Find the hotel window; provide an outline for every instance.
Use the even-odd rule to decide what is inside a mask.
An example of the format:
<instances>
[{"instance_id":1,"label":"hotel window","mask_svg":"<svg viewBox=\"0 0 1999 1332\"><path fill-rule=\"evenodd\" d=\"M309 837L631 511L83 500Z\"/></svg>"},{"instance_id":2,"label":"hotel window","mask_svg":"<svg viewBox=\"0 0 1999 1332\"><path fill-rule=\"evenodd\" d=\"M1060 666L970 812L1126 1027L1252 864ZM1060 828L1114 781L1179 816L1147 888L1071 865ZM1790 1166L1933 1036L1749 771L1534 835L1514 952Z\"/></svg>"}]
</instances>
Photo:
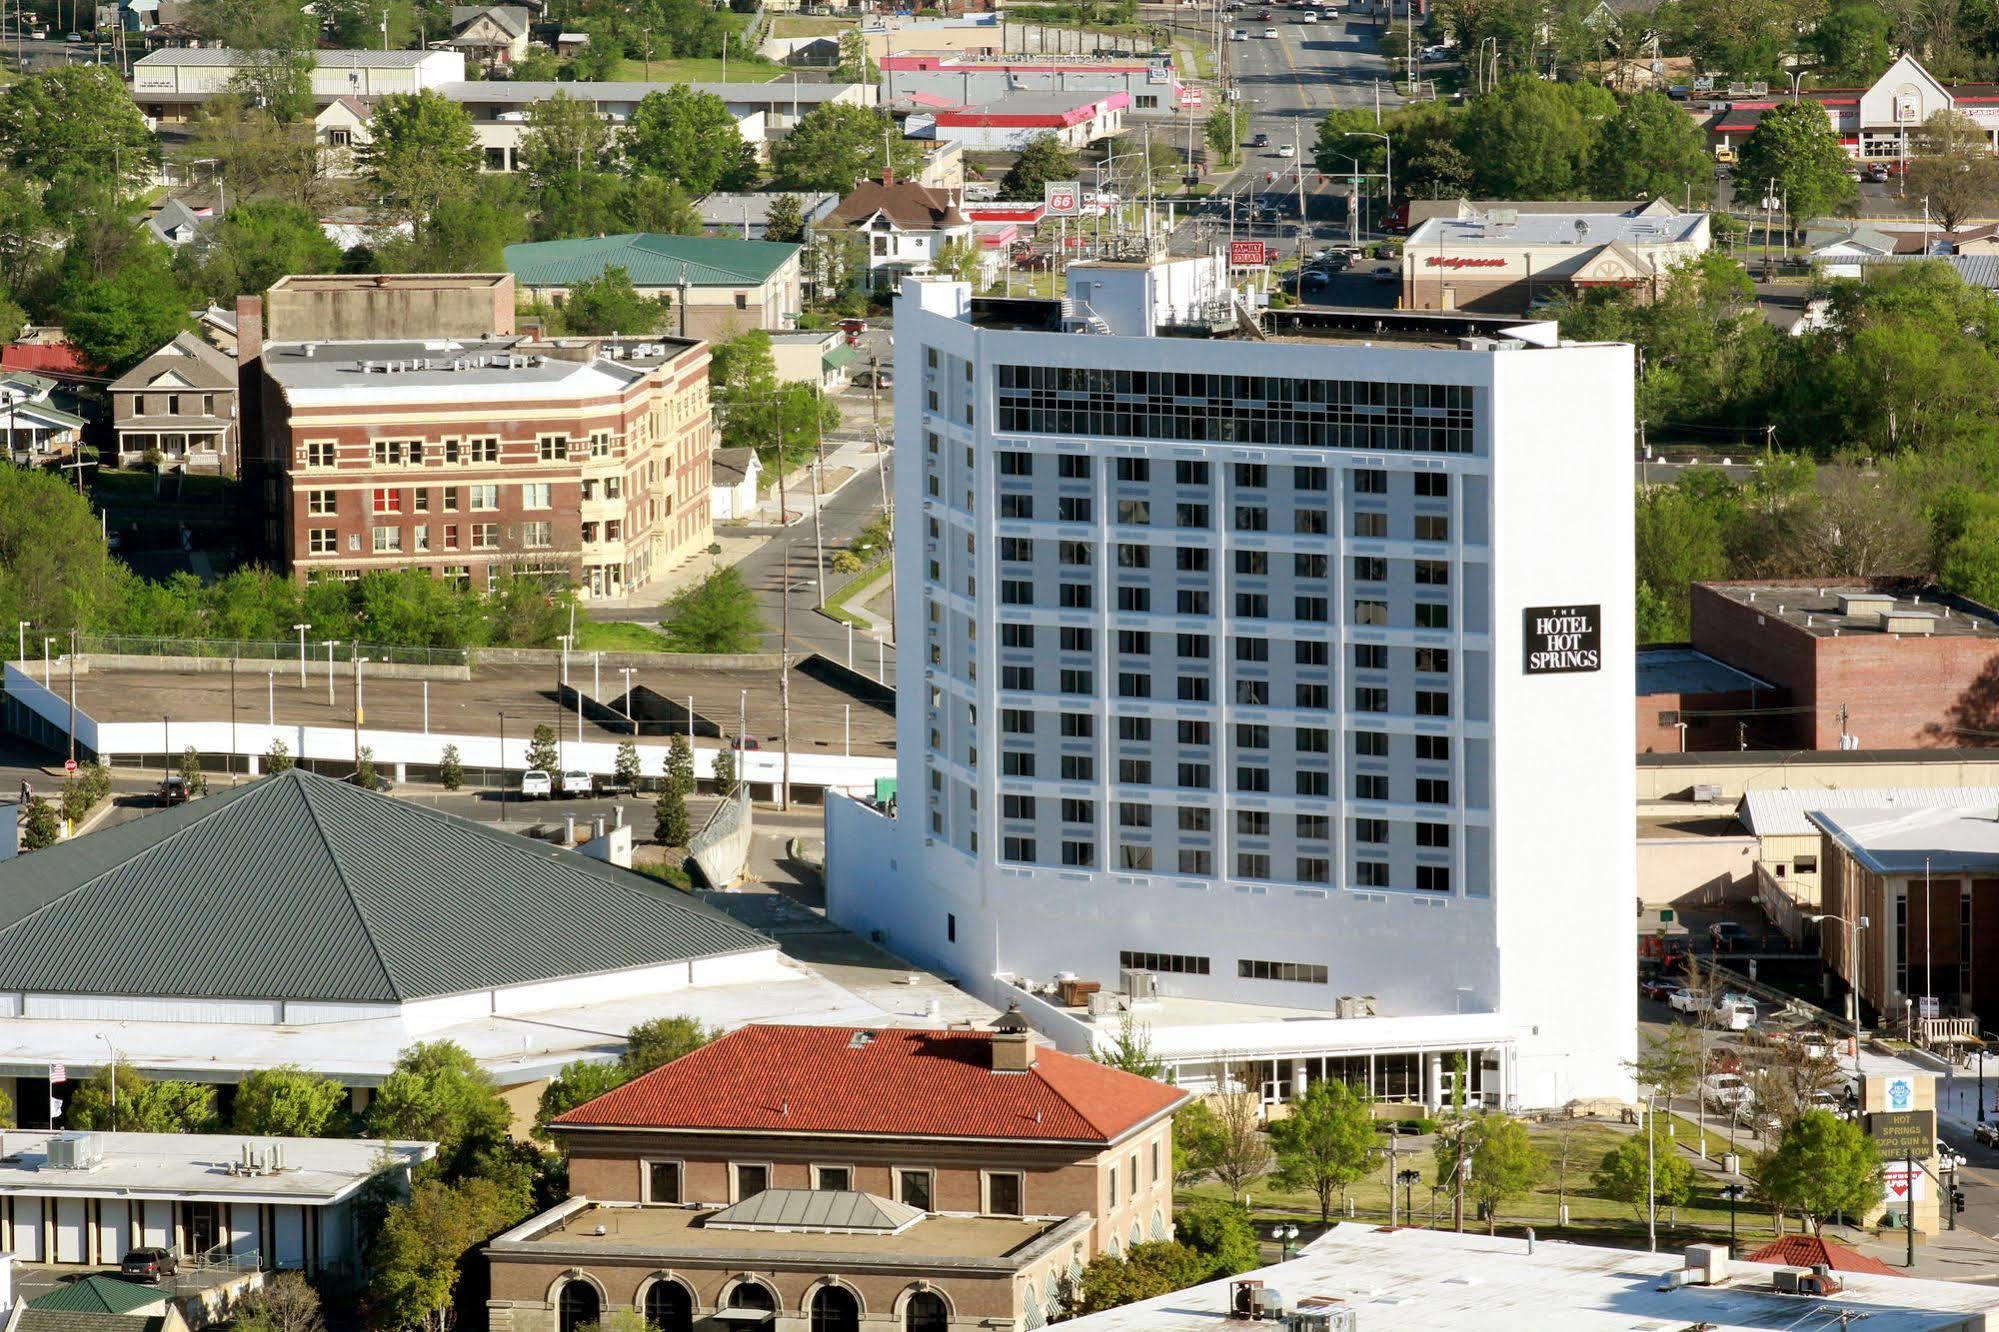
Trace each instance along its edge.
<instances>
[{"instance_id":1,"label":"hotel window","mask_svg":"<svg viewBox=\"0 0 1999 1332\"><path fill-rule=\"evenodd\" d=\"M767 1190L769 1186L769 1167L765 1165L751 1165L738 1163L733 1166L734 1179L736 1187L735 1201L740 1201L754 1196Z\"/></svg>"},{"instance_id":2,"label":"hotel window","mask_svg":"<svg viewBox=\"0 0 1999 1332\"><path fill-rule=\"evenodd\" d=\"M1024 1217L1023 1176L1018 1173L991 1172L986 1175L986 1212L992 1215Z\"/></svg>"},{"instance_id":3,"label":"hotel window","mask_svg":"<svg viewBox=\"0 0 1999 1332\"><path fill-rule=\"evenodd\" d=\"M1352 623L1367 626L1386 626L1388 622L1388 606L1385 601L1370 599L1358 599L1353 604L1353 614Z\"/></svg>"},{"instance_id":4,"label":"hotel window","mask_svg":"<svg viewBox=\"0 0 1999 1332\"><path fill-rule=\"evenodd\" d=\"M1443 805L1450 803L1450 784L1448 780L1439 778L1418 778L1415 785L1415 796L1417 803Z\"/></svg>"},{"instance_id":5,"label":"hotel window","mask_svg":"<svg viewBox=\"0 0 1999 1332\"><path fill-rule=\"evenodd\" d=\"M1374 845L1386 845L1389 841L1389 826L1386 820L1366 818L1353 819L1353 838L1356 843Z\"/></svg>"},{"instance_id":6,"label":"hotel window","mask_svg":"<svg viewBox=\"0 0 1999 1332\"><path fill-rule=\"evenodd\" d=\"M419 552L426 552L431 549L430 527L420 525L413 528L414 549Z\"/></svg>"},{"instance_id":7,"label":"hotel window","mask_svg":"<svg viewBox=\"0 0 1999 1332\"><path fill-rule=\"evenodd\" d=\"M569 442L566 435L555 434L538 436L538 458L544 462L563 461L567 459Z\"/></svg>"},{"instance_id":8,"label":"hotel window","mask_svg":"<svg viewBox=\"0 0 1999 1332\"><path fill-rule=\"evenodd\" d=\"M459 548L459 528L456 524L443 526L443 547L448 550L455 550Z\"/></svg>"},{"instance_id":9,"label":"hotel window","mask_svg":"<svg viewBox=\"0 0 1999 1332\"><path fill-rule=\"evenodd\" d=\"M1416 870L1416 886L1420 891L1437 892L1450 892L1450 867L1437 865L1417 865Z\"/></svg>"},{"instance_id":10,"label":"hotel window","mask_svg":"<svg viewBox=\"0 0 1999 1332\"><path fill-rule=\"evenodd\" d=\"M484 550L497 549L499 544L499 525L494 523L478 523L471 526L471 544L473 549Z\"/></svg>"},{"instance_id":11,"label":"hotel window","mask_svg":"<svg viewBox=\"0 0 1999 1332\"><path fill-rule=\"evenodd\" d=\"M378 514L393 513L400 513L402 508L400 490L392 488L377 488L372 491L373 501L373 512Z\"/></svg>"},{"instance_id":12,"label":"hotel window","mask_svg":"<svg viewBox=\"0 0 1999 1332\"><path fill-rule=\"evenodd\" d=\"M480 463L497 463L499 459L499 441L496 437L474 438L468 442L470 461Z\"/></svg>"},{"instance_id":13,"label":"hotel window","mask_svg":"<svg viewBox=\"0 0 1999 1332\"><path fill-rule=\"evenodd\" d=\"M1445 473L1418 473L1413 476L1414 493L1417 497L1430 498L1440 498L1449 496L1449 475Z\"/></svg>"},{"instance_id":14,"label":"hotel window","mask_svg":"<svg viewBox=\"0 0 1999 1332\"><path fill-rule=\"evenodd\" d=\"M469 506L472 511L488 511L497 510L499 506L499 486L494 484L468 486Z\"/></svg>"},{"instance_id":15,"label":"hotel window","mask_svg":"<svg viewBox=\"0 0 1999 1332\"><path fill-rule=\"evenodd\" d=\"M656 1205L677 1205L683 1201L681 1191L681 1164L677 1161L646 1161L645 1166L645 1202Z\"/></svg>"},{"instance_id":16,"label":"hotel window","mask_svg":"<svg viewBox=\"0 0 1999 1332\"><path fill-rule=\"evenodd\" d=\"M1037 860L1036 842L1034 838L1009 836L1002 839L1002 859L1009 862L1032 863Z\"/></svg>"},{"instance_id":17,"label":"hotel window","mask_svg":"<svg viewBox=\"0 0 1999 1332\"><path fill-rule=\"evenodd\" d=\"M1236 867L1237 877L1253 880L1268 880L1271 876L1271 863L1269 854L1260 852L1242 852L1236 856Z\"/></svg>"},{"instance_id":18,"label":"hotel window","mask_svg":"<svg viewBox=\"0 0 1999 1332\"><path fill-rule=\"evenodd\" d=\"M1328 983L1328 968L1323 964L1239 959L1239 978L1322 984Z\"/></svg>"},{"instance_id":19,"label":"hotel window","mask_svg":"<svg viewBox=\"0 0 1999 1332\"><path fill-rule=\"evenodd\" d=\"M1189 848L1180 850L1178 854L1179 872L1183 874L1205 876L1213 874L1213 860L1211 850Z\"/></svg>"},{"instance_id":20,"label":"hotel window","mask_svg":"<svg viewBox=\"0 0 1999 1332\"><path fill-rule=\"evenodd\" d=\"M1387 776L1382 774L1355 773L1354 798L1358 800L1384 801L1389 798Z\"/></svg>"},{"instance_id":21,"label":"hotel window","mask_svg":"<svg viewBox=\"0 0 1999 1332\"><path fill-rule=\"evenodd\" d=\"M917 1169L899 1169L895 1172L897 1200L906 1205L926 1211L931 1210L933 1195L933 1176L930 1171Z\"/></svg>"},{"instance_id":22,"label":"hotel window","mask_svg":"<svg viewBox=\"0 0 1999 1332\"><path fill-rule=\"evenodd\" d=\"M375 553L399 552L403 549L402 532L401 527L385 526L377 526L372 529L372 547Z\"/></svg>"},{"instance_id":23,"label":"hotel window","mask_svg":"<svg viewBox=\"0 0 1999 1332\"><path fill-rule=\"evenodd\" d=\"M1418 514L1414 519L1414 535L1417 540L1438 541L1447 541L1449 537L1449 520L1447 516Z\"/></svg>"},{"instance_id":24,"label":"hotel window","mask_svg":"<svg viewBox=\"0 0 1999 1332\"><path fill-rule=\"evenodd\" d=\"M814 1171L814 1189L821 1191L850 1191L852 1186L852 1175L850 1167L840 1166L815 1166Z\"/></svg>"},{"instance_id":25,"label":"hotel window","mask_svg":"<svg viewBox=\"0 0 1999 1332\"><path fill-rule=\"evenodd\" d=\"M1426 673L1447 674L1449 670L1449 649L1419 647L1414 650L1414 666L1416 671Z\"/></svg>"},{"instance_id":26,"label":"hotel window","mask_svg":"<svg viewBox=\"0 0 1999 1332\"><path fill-rule=\"evenodd\" d=\"M1354 581L1367 582L1378 582L1385 581L1387 577L1387 561L1384 557L1368 556L1355 556L1352 561L1352 576Z\"/></svg>"},{"instance_id":27,"label":"hotel window","mask_svg":"<svg viewBox=\"0 0 1999 1332\"><path fill-rule=\"evenodd\" d=\"M306 444L307 465L313 467L332 467L336 465L337 447L334 441L311 441Z\"/></svg>"},{"instance_id":28,"label":"hotel window","mask_svg":"<svg viewBox=\"0 0 1999 1332\"><path fill-rule=\"evenodd\" d=\"M442 510L448 512L454 512L459 509L460 501L460 492L458 486L442 487Z\"/></svg>"},{"instance_id":29,"label":"hotel window","mask_svg":"<svg viewBox=\"0 0 1999 1332\"><path fill-rule=\"evenodd\" d=\"M1386 862L1366 860L1356 862L1356 875L1359 886L1366 888L1385 888L1390 886L1389 866Z\"/></svg>"},{"instance_id":30,"label":"hotel window","mask_svg":"<svg viewBox=\"0 0 1999 1332\"><path fill-rule=\"evenodd\" d=\"M1062 454L1057 457L1058 471L1058 478L1088 480L1092 475L1090 458L1084 455Z\"/></svg>"},{"instance_id":31,"label":"hotel window","mask_svg":"<svg viewBox=\"0 0 1999 1332\"><path fill-rule=\"evenodd\" d=\"M1360 511L1353 514L1353 536L1364 538L1385 538L1387 534L1387 517L1386 513Z\"/></svg>"},{"instance_id":32,"label":"hotel window","mask_svg":"<svg viewBox=\"0 0 1999 1332\"><path fill-rule=\"evenodd\" d=\"M332 528L314 528L309 530L309 553L316 555L336 553L338 548L337 530Z\"/></svg>"},{"instance_id":33,"label":"hotel window","mask_svg":"<svg viewBox=\"0 0 1999 1332\"><path fill-rule=\"evenodd\" d=\"M330 490L313 490L308 492L308 514L315 516L331 516L337 512L337 492Z\"/></svg>"},{"instance_id":34,"label":"hotel window","mask_svg":"<svg viewBox=\"0 0 1999 1332\"><path fill-rule=\"evenodd\" d=\"M1445 736L1419 735L1415 737L1415 756L1418 760L1445 761L1450 759L1450 738Z\"/></svg>"},{"instance_id":35,"label":"hotel window","mask_svg":"<svg viewBox=\"0 0 1999 1332\"><path fill-rule=\"evenodd\" d=\"M522 524L522 543L524 548L533 549L552 547L552 522L541 522L529 522Z\"/></svg>"},{"instance_id":36,"label":"hotel window","mask_svg":"<svg viewBox=\"0 0 1999 1332\"><path fill-rule=\"evenodd\" d=\"M1449 627L1449 605L1434 603L1417 603L1414 608L1415 616L1415 627L1427 629L1444 629Z\"/></svg>"},{"instance_id":37,"label":"hotel window","mask_svg":"<svg viewBox=\"0 0 1999 1332\"><path fill-rule=\"evenodd\" d=\"M522 508L527 509L543 509L551 507L552 488L550 483L527 483L522 486Z\"/></svg>"},{"instance_id":38,"label":"hotel window","mask_svg":"<svg viewBox=\"0 0 1999 1332\"><path fill-rule=\"evenodd\" d=\"M1387 472L1381 469L1355 469L1352 473L1354 493L1385 495L1387 491Z\"/></svg>"},{"instance_id":39,"label":"hotel window","mask_svg":"<svg viewBox=\"0 0 1999 1332\"><path fill-rule=\"evenodd\" d=\"M426 513L430 511L430 490L426 488L417 488L412 491L414 511L418 513Z\"/></svg>"},{"instance_id":40,"label":"hotel window","mask_svg":"<svg viewBox=\"0 0 1999 1332\"><path fill-rule=\"evenodd\" d=\"M1415 825L1417 847L1445 849L1450 846L1450 824L1420 822Z\"/></svg>"}]
</instances>

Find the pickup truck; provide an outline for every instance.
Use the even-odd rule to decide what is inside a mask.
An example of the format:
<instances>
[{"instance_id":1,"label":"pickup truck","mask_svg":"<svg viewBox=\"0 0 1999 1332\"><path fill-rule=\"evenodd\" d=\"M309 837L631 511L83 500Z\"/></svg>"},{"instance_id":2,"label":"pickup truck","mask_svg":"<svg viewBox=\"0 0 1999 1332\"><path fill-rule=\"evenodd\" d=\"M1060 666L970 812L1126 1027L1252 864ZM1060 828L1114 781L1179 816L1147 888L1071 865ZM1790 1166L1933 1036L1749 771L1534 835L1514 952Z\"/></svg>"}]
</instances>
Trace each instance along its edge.
<instances>
[{"instance_id":1,"label":"pickup truck","mask_svg":"<svg viewBox=\"0 0 1999 1332\"><path fill-rule=\"evenodd\" d=\"M582 797L587 798L593 794L593 786L592 779L588 773L580 770L566 770L559 775L558 794L565 799Z\"/></svg>"},{"instance_id":2,"label":"pickup truck","mask_svg":"<svg viewBox=\"0 0 1999 1332\"><path fill-rule=\"evenodd\" d=\"M553 785L550 775L545 771L538 769L529 769L523 772L521 779L520 794L523 799L550 798L553 793Z\"/></svg>"}]
</instances>

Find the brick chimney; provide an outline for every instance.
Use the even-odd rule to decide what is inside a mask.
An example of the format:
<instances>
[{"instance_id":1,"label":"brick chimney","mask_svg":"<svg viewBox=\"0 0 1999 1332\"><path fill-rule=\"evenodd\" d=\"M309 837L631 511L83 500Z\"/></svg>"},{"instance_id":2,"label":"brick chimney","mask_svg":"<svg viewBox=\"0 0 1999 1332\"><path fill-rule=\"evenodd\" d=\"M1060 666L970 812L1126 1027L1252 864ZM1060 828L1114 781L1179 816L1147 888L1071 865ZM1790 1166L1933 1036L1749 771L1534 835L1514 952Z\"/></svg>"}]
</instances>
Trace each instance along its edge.
<instances>
[{"instance_id":1,"label":"brick chimney","mask_svg":"<svg viewBox=\"0 0 1999 1332\"><path fill-rule=\"evenodd\" d=\"M892 187L895 183L895 178L892 166L885 166L881 174L881 182L884 187Z\"/></svg>"},{"instance_id":2,"label":"brick chimney","mask_svg":"<svg viewBox=\"0 0 1999 1332\"><path fill-rule=\"evenodd\" d=\"M1032 1032L1021 1012L1019 1003L1015 1000L1008 1010L991 1024L993 1034L990 1041L992 1070L996 1072L1027 1072L1036 1064L1035 1044Z\"/></svg>"}]
</instances>

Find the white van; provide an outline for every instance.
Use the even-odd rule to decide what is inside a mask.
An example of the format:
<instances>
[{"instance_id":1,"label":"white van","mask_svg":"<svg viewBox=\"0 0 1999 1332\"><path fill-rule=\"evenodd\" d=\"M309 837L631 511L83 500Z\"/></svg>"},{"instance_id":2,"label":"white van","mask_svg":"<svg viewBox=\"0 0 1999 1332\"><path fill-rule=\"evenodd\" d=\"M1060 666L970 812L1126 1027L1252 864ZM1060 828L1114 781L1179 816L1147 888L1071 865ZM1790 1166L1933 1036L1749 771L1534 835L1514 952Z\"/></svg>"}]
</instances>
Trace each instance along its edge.
<instances>
[{"instance_id":1,"label":"white van","mask_svg":"<svg viewBox=\"0 0 1999 1332\"><path fill-rule=\"evenodd\" d=\"M1717 1025L1728 1031L1744 1031L1752 1027L1758 1016L1757 1008L1753 1001L1739 1000L1726 1002L1717 1005Z\"/></svg>"}]
</instances>

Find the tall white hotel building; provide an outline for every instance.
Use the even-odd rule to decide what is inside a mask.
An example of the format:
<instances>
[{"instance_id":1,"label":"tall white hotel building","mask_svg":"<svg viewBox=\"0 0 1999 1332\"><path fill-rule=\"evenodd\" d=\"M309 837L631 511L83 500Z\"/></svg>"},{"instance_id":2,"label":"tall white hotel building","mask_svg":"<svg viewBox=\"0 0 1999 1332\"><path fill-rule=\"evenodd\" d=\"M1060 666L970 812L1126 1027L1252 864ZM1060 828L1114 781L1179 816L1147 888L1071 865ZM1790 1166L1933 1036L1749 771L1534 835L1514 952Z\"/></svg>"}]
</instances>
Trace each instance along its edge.
<instances>
[{"instance_id":1,"label":"tall white hotel building","mask_svg":"<svg viewBox=\"0 0 1999 1332\"><path fill-rule=\"evenodd\" d=\"M1630 1093L1634 1034L1632 351L1627 345L1556 345L1552 325L1449 313L1288 311L1266 317L1261 335L1237 329L1212 259L1073 267L1070 303L973 299L963 283L910 279L897 313L898 816L835 799L828 813L828 904L834 918L1000 1005L1017 999L1038 1028L1072 1050L1114 1039L1128 1006L1180 1082L1211 1086L1220 1067L1244 1070L1274 1102L1335 1076L1388 1099L1447 1104L1461 1067L1471 1102L1525 1108Z\"/></svg>"}]
</instances>

